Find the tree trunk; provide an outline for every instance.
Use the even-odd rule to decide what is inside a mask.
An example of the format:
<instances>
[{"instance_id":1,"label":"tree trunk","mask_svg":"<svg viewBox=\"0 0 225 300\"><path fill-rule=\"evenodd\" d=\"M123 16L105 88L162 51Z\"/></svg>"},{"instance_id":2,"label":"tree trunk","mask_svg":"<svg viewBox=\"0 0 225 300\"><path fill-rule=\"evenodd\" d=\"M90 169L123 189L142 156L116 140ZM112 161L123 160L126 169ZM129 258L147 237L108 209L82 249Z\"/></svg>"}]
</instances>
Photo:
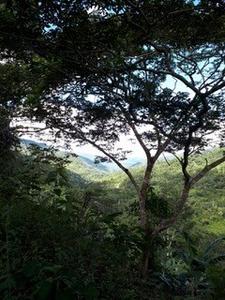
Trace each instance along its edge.
<instances>
[{"instance_id":1,"label":"tree trunk","mask_svg":"<svg viewBox=\"0 0 225 300\"><path fill-rule=\"evenodd\" d=\"M153 269L154 261L153 256L154 258L154 253L151 253L152 250L150 246L152 237L151 235L151 231L149 227L147 213L146 206L146 202L148 195L148 190L143 191L145 192L140 193L139 201L140 207L140 225L143 230L144 231L146 244L143 250L141 266L141 274L143 278L145 278L147 274L149 269Z\"/></svg>"},{"instance_id":2,"label":"tree trunk","mask_svg":"<svg viewBox=\"0 0 225 300\"><path fill-rule=\"evenodd\" d=\"M147 272L148 274L149 264L150 252L148 248L146 248L145 250L144 248L143 255L143 259L141 269L142 267L141 272L141 274L143 278L146 278Z\"/></svg>"},{"instance_id":3,"label":"tree trunk","mask_svg":"<svg viewBox=\"0 0 225 300\"><path fill-rule=\"evenodd\" d=\"M139 205L140 221L140 225L143 230L145 234L145 239L147 242L150 237L151 239L151 231L149 227L148 213L146 207L146 203L148 199L149 195L148 195L150 184L150 179L154 163L148 163L147 167L146 168L145 173L139 195ZM149 268L151 257L153 257L153 254L149 252L151 251L149 248L149 243L147 243L143 250L143 255L141 265L141 273L142 277L146 277Z\"/></svg>"},{"instance_id":4,"label":"tree trunk","mask_svg":"<svg viewBox=\"0 0 225 300\"><path fill-rule=\"evenodd\" d=\"M155 267L154 250L152 246L151 245L153 241L153 238L150 232L148 231L147 230L146 235L147 243L143 251L143 256L141 268L141 272L142 278L146 278L147 275L149 271L153 271Z\"/></svg>"},{"instance_id":5,"label":"tree trunk","mask_svg":"<svg viewBox=\"0 0 225 300\"><path fill-rule=\"evenodd\" d=\"M146 205L147 193L146 191L146 195L141 192L139 197L139 201L140 217L140 226L144 229L142 230L146 230L147 228L147 218Z\"/></svg>"},{"instance_id":6,"label":"tree trunk","mask_svg":"<svg viewBox=\"0 0 225 300\"><path fill-rule=\"evenodd\" d=\"M145 234L145 239L147 240L148 227L146 207L147 192L144 194L142 190L139 197L140 221L140 225L143 230ZM141 273L142 277L146 277L147 271L148 271L149 257L149 250L147 246L145 246L143 250L141 265Z\"/></svg>"}]
</instances>

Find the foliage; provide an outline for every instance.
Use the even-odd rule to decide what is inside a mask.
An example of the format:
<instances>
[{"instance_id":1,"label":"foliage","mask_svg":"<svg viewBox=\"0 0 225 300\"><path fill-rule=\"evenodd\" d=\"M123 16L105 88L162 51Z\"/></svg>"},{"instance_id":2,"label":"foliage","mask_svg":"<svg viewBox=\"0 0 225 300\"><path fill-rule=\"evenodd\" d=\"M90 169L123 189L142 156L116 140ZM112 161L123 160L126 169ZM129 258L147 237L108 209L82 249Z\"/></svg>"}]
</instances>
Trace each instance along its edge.
<instances>
[{"instance_id":1,"label":"foliage","mask_svg":"<svg viewBox=\"0 0 225 300\"><path fill-rule=\"evenodd\" d=\"M59 12L55 12L52 24L54 28L44 38L54 41L54 48L50 45L45 57L36 60L41 72L45 74L46 66L55 66L61 70L59 77L57 71L41 77L41 84L36 86L25 99L31 116L46 123L46 127L57 130L57 136L62 136L82 144L90 144L99 150L105 157L96 157L96 162L109 160L114 162L127 175L135 189L139 202L139 219L140 227L145 230L146 240L151 240L174 224L182 214L192 188L210 171L225 161L224 155L193 173L190 162L193 154L199 153L207 147L209 134L224 129L224 46L221 42L221 34L224 24L224 15L219 13L215 5L208 7L203 1L196 5L192 2L180 1L171 2L163 1L158 7L155 2L127 3L122 1L121 3L98 3L98 10L93 7L94 14L89 13L90 2L80 4L78 11L72 2L66 20L63 11L69 7L59 3L57 8ZM179 150L183 153L178 159L181 171L182 185L179 197L173 197L173 207L168 207L165 197L154 193L151 180L156 163L161 155L165 153L176 154ZM146 159L146 165L142 179L138 182L131 171L122 163L129 151L116 146L122 135L133 136L144 152ZM208 13L212 18L219 17L219 22L206 33L203 25L208 18ZM148 271L150 251L147 245L143 252L143 276ZM183 26L183 40L174 17L178 12L179 18L179 28L188 21L190 31ZM164 24L160 20L167 14L169 15ZM104 30L99 33L99 24L103 25ZM168 86L169 79L174 83L174 87ZM215 36L213 31L217 27L219 34ZM39 16L41 20L45 20L45 13ZM178 86L177 82L185 87L185 91ZM43 3L39 2L40 12L43 8ZM151 14L152 9L161 14ZM223 136L219 142L223 148ZM201 33L200 39L195 32ZM217 3L219 7L223 7L222 3ZM54 7L49 6L50 13ZM86 37L91 37L87 43ZM68 52L70 60L68 65ZM79 43L74 42L79 38ZM151 30L155 27L155 33Z\"/></svg>"},{"instance_id":2,"label":"foliage","mask_svg":"<svg viewBox=\"0 0 225 300\"><path fill-rule=\"evenodd\" d=\"M151 291L153 297L163 298L167 292L172 296L224 296L224 281L218 279L224 268L218 265L225 255L216 248L223 239L212 240L212 235L222 233L224 210L223 192L224 184L221 178L221 165L225 160L224 152L220 151L206 156L201 153L209 144L208 135L220 131L218 146L224 147L224 40L224 1L101 1L41 1L27 0L23 1L5 0L0 3L0 67L1 74L0 117L0 162L1 166L0 183L0 290L2 299L148 299ZM56 138L66 138L96 147L104 156L96 156L96 162L113 161L129 177L129 182L119 174L105 178L98 172L92 175L89 167L83 168L79 159L73 162L66 171L67 160L49 149L40 150L34 146L26 153L17 151L17 135L30 129L20 125L21 120L43 121L48 132L53 132ZM130 170L122 163L129 151L116 146L122 135L133 135L146 155L146 169ZM177 162L166 161L168 166L156 163L165 152L176 155ZM212 170L213 180L205 176ZM79 174L73 174L74 167L78 168Z\"/></svg>"},{"instance_id":3,"label":"foliage","mask_svg":"<svg viewBox=\"0 0 225 300\"><path fill-rule=\"evenodd\" d=\"M125 300L130 284L127 277L127 283L124 282L125 275L130 268L135 272L135 262L140 253L141 241L141 236L138 231L116 222L117 215L102 216L89 205L87 192L72 187L65 178L66 173L62 172L62 159L53 156L48 151L40 152L34 149L32 156L22 157L12 178L14 184L8 179L1 179L5 186L5 190L1 189L1 246L1 280L0 287L2 299L72 299L76 297L84 299L98 299L101 294L106 295L104 299L113 299L115 286L119 296ZM10 198L6 197L7 185L11 189ZM128 294L132 296L132 290ZM116 246L117 252L113 251Z\"/></svg>"},{"instance_id":4,"label":"foliage","mask_svg":"<svg viewBox=\"0 0 225 300\"><path fill-rule=\"evenodd\" d=\"M180 295L185 297L194 293L199 296L205 293L209 296L215 294L218 286L222 287L223 282L217 279L221 271L220 262L223 257L223 246L220 253L216 250L222 239L215 240L204 252L203 245L196 240L187 245L188 237L184 238L182 228L188 227L189 219L180 221L176 229L156 240L150 246L155 254L155 271L145 280L141 279L139 273L139 263L142 251L148 242L138 226L137 213L132 207L132 200L135 196L125 178L123 183L118 188L117 183L121 181L124 175L117 173L103 177L93 174L99 184L88 187L70 180L72 174L64 168L69 162L60 156L55 156L51 149L42 149L32 146L28 154L14 154L7 170L14 173L1 178L0 204L1 208L0 223L1 236L0 240L1 264L0 290L3 299L79 299L149 299L149 294L154 299L164 298L168 292L173 297ZM161 181L169 179L171 186L177 187L172 182L176 177L163 177L165 166L162 161L157 167L155 195L161 185ZM171 168L166 164L168 168L167 172L179 172L175 161L170 161ZM188 234L200 236L193 227ZM114 196L115 190L120 191L120 199ZM199 287L199 282L204 280L204 287ZM113 210L108 204L114 200ZM205 180L212 180L209 175ZM82 168L79 162L78 168ZM93 188L97 185L98 189ZM181 233L177 231L178 227Z\"/></svg>"}]
</instances>

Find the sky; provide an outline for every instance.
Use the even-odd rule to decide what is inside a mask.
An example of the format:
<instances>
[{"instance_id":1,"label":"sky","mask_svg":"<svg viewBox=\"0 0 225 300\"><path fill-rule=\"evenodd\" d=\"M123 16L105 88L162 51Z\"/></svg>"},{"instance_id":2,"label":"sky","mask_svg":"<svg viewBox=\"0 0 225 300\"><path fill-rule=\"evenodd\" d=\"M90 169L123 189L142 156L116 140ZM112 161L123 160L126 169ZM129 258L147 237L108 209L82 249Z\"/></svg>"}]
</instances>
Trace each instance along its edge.
<instances>
[{"instance_id":1,"label":"sky","mask_svg":"<svg viewBox=\"0 0 225 300\"><path fill-rule=\"evenodd\" d=\"M69 151L77 154L90 157L90 156L94 156L98 155L102 156L102 153L96 148L89 144L80 146L76 142L72 141L71 142L68 149L66 143L62 138L56 141L51 136L48 130L41 132L41 135L36 135L31 133L27 134L23 134L19 137L22 139L33 140L41 143L43 142L50 146L54 145L57 149ZM129 151L132 150L132 153L128 154L128 158L133 157L137 158L141 157L141 159L144 155L143 149L140 146L135 140L134 136L130 135L129 136L121 135L120 141L115 144L115 150L121 147L125 150ZM44 124L36 123L37 122L30 123L30 121L26 122L22 121L23 126L29 126L38 128L40 127L44 127ZM17 121L17 125L19 124Z\"/></svg>"}]
</instances>

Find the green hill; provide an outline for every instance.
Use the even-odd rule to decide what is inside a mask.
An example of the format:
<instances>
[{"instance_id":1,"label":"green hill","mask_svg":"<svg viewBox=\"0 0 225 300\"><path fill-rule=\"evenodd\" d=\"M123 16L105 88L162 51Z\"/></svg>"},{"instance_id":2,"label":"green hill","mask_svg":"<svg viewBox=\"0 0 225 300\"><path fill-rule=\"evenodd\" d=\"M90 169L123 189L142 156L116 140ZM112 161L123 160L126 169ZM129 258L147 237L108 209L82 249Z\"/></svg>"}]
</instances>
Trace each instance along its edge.
<instances>
[{"instance_id":1,"label":"green hill","mask_svg":"<svg viewBox=\"0 0 225 300\"><path fill-rule=\"evenodd\" d=\"M101 209L107 212L123 211L136 201L136 195L132 185L127 177L122 171L106 172L108 168L94 164L91 159L84 157L76 157L70 154L68 157L67 172L72 183L76 186L84 189L88 188L92 190L92 194L95 202ZM225 164L222 164L208 174L192 189L187 207L187 211L191 211L191 215L185 216L184 222L192 224L196 231L213 235L225 235ZM182 175L178 161L176 159L167 161L161 160L156 165L152 180L152 184L156 193L165 198L171 208L179 196L180 188L182 180ZM206 162L213 161L223 153L218 149L206 152L202 155L196 155L192 158L192 162L190 168L190 173L194 174L204 166ZM137 180L143 176L143 166L129 168ZM66 154L62 152L58 152L60 157Z\"/></svg>"},{"instance_id":2,"label":"green hill","mask_svg":"<svg viewBox=\"0 0 225 300\"><path fill-rule=\"evenodd\" d=\"M214 235L225 235L225 164L222 164L205 176L191 191L187 209L192 211L191 218L187 217L185 221L193 224L197 231ZM77 161L77 165L73 164L73 170L77 173L81 172L84 177L86 176L99 184L104 190L104 200L100 196L100 201L107 201L108 205L110 202L110 209L115 210L123 210L136 200L136 196L133 187L125 174L119 171L108 174L97 173L92 169L88 169L81 163ZM169 163L165 161L159 161L156 166L152 181L153 186L156 192L167 200L169 205L172 207L179 195L182 178L181 171L177 160L170 160ZM190 169L191 174L195 174L199 170L205 165L206 161L211 162L221 155L221 150L214 150L201 155L197 155L193 157ZM143 167L130 168L132 172L137 179L142 177L143 173Z\"/></svg>"}]
</instances>

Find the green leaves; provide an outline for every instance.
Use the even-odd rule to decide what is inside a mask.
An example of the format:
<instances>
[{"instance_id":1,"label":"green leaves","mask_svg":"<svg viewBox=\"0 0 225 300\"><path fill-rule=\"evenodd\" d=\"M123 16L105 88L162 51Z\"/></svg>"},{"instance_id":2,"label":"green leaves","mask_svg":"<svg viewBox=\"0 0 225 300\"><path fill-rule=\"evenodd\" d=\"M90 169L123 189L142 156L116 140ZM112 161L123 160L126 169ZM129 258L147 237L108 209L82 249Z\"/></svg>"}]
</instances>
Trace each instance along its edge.
<instances>
[{"instance_id":1,"label":"green leaves","mask_svg":"<svg viewBox=\"0 0 225 300\"><path fill-rule=\"evenodd\" d=\"M85 287L83 293L83 294L85 298L85 300L97 300L98 298L99 293L95 286L91 284L90 284L86 286Z\"/></svg>"},{"instance_id":2,"label":"green leaves","mask_svg":"<svg viewBox=\"0 0 225 300\"><path fill-rule=\"evenodd\" d=\"M33 278L39 274L41 270L41 266L40 262L36 261L30 261L24 265L22 271L23 274L28 278Z\"/></svg>"},{"instance_id":3,"label":"green leaves","mask_svg":"<svg viewBox=\"0 0 225 300\"><path fill-rule=\"evenodd\" d=\"M16 287L16 282L15 280L11 274L9 274L3 278L1 278L0 287L0 293L5 294L3 293L8 293L13 289Z\"/></svg>"},{"instance_id":4,"label":"green leaves","mask_svg":"<svg viewBox=\"0 0 225 300\"><path fill-rule=\"evenodd\" d=\"M225 241L225 237L221 237L213 241L209 244L204 252L203 257L204 260L207 260L211 258L214 253L215 250L218 249L219 246Z\"/></svg>"},{"instance_id":5,"label":"green leaves","mask_svg":"<svg viewBox=\"0 0 225 300\"><path fill-rule=\"evenodd\" d=\"M40 283L40 287L37 292L35 296L36 299L39 300L45 300L52 299L56 298L54 296L54 292L55 286L54 288L54 284L55 283L51 282L44 281Z\"/></svg>"},{"instance_id":6,"label":"green leaves","mask_svg":"<svg viewBox=\"0 0 225 300\"><path fill-rule=\"evenodd\" d=\"M168 200L164 197L157 195L153 188L151 188L149 192L149 196L146 205L147 208L155 217L160 218L167 218L169 217L171 213L170 208L168 202Z\"/></svg>"}]
</instances>

